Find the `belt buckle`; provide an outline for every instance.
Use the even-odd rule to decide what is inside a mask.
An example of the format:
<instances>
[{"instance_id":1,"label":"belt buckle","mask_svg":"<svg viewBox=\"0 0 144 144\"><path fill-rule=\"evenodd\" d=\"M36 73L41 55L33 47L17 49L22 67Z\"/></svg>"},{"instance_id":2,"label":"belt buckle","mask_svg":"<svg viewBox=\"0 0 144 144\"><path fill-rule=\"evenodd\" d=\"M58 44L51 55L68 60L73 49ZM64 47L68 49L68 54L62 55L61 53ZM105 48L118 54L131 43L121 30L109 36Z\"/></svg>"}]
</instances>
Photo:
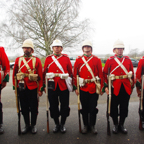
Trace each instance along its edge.
<instances>
[{"instance_id":1,"label":"belt buckle","mask_svg":"<svg viewBox=\"0 0 144 144\"><path fill-rule=\"evenodd\" d=\"M119 75L119 79L123 79L123 78L122 74L120 77Z\"/></svg>"},{"instance_id":2,"label":"belt buckle","mask_svg":"<svg viewBox=\"0 0 144 144\"><path fill-rule=\"evenodd\" d=\"M58 77L59 75L60 74L55 74L55 77Z\"/></svg>"},{"instance_id":3,"label":"belt buckle","mask_svg":"<svg viewBox=\"0 0 144 144\"><path fill-rule=\"evenodd\" d=\"M91 81L91 79L90 79L87 80L89 84Z\"/></svg>"}]
</instances>

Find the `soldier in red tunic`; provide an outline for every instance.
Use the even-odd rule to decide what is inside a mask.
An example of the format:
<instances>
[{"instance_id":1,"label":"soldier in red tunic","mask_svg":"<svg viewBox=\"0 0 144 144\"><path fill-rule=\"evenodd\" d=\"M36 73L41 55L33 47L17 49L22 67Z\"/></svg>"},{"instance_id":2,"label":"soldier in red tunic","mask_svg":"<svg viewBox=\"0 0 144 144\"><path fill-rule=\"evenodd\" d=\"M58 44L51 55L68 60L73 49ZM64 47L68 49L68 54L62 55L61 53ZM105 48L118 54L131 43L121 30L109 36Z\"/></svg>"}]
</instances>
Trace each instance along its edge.
<instances>
[{"instance_id":1,"label":"soldier in red tunic","mask_svg":"<svg viewBox=\"0 0 144 144\"><path fill-rule=\"evenodd\" d=\"M88 129L88 125L90 124L92 132L97 135L97 131L95 127L96 121L96 114L98 113L98 109L96 108L98 99L99 98L99 94L102 94L101 89L102 91L103 83L103 77L101 60L96 56L92 54L92 44L89 40L85 40L82 45L83 55L78 57L74 65L74 89L77 95L78 95L77 84L77 77L76 79L77 72L79 73L79 77L80 93L80 99L82 107L82 110L81 110L84 126L83 130L82 131L83 134L87 133ZM90 122L87 120L90 119Z\"/></svg>"},{"instance_id":2,"label":"soldier in red tunic","mask_svg":"<svg viewBox=\"0 0 144 144\"><path fill-rule=\"evenodd\" d=\"M141 97L141 88L142 90L141 86L142 88L141 82L142 84L142 75L144 75L144 55L140 60L138 64L137 70L136 73L136 90L137 88L138 97ZM144 129L144 101L142 98L142 110L143 108L142 113L142 129ZM143 98L144 96L144 91L143 93Z\"/></svg>"},{"instance_id":3,"label":"soldier in red tunic","mask_svg":"<svg viewBox=\"0 0 144 144\"><path fill-rule=\"evenodd\" d=\"M15 91L15 82L14 77L16 74L18 81L18 91L20 102L21 108L25 123L25 126L23 130L22 129L22 134L24 134L28 132L30 129L33 134L37 133L37 128L35 127L38 113L38 96L42 96L43 87L43 83L42 66L40 59L32 55L33 51L34 53L34 49L33 42L29 39L28 39L24 41L22 46L24 53L24 55L20 57L18 57L15 61L15 63L13 71L13 88ZM29 110L31 113L31 121L30 123ZM31 126L30 124L31 122Z\"/></svg>"},{"instance_id":4,"label":"soldier in red tunic","mask_svg":"<svg viewBox=\"0 0 144 144\"><path fill-rule=\"evenodd\" d=\"M5 52L4 47L0 47L0 134L3 134L4 132L2 125L3 123L3 114L2 109L1 94L1 90L6 86L7 82L9 82L10 71L10 67L8 58Z\"/></svg>"},{"instance_id":5,"label":"soldier in red tunic","mask_svg":"<svg viewBox=\"0 0 144 144\"><path fill-rule=\"evenodd\" d=\"M133 66L131 61L128 56L123 56L124 46L123 42L119 40L117 40L114 44L113 51L115 54L116 55L112 56L107 60L103 71L104 79L105 93L106 91L107 95L109 94L108 85L108 77L107 79L108 72L109 70L111 77L112 75L112 89L111 108L111 112L110 114L113 120L114 126L113 130L112 130L114 134L117 134L119 130L120 131L125 134L127 133L127 129L124 128L124 125L125 119L128 115L128 108L130 96L132 92L134 84L134 75ZM118 121L118 114L120 115L119 122ZM118 111L118 107L119 105L119 109Z\"/></svg>"},{"instance_id":6,"label":"soldier in red tunic","mask_svg":"<svg viewBox=\"0 0 144 144\"><path fill-rule=\"evenodd\" d=\"M73 91L69 89L69 86L72 87L72 77L71 79L72 73L72 66L69 58L66 54L62 54L61 52L63 49L62 43L61 41L57 39L58 40L54 40L52 46L53 54L48 56L47 57L45 61L44 68L44 77L45 79L45 74L48 79L48 97L50 105L50 110L51 118L53 118L56 126L55 127L53 130L54 133L56 133L60 130L63 133L67 132L66 131L65 125L66 119L69 115L70 108L69 107L69 91ZM69 79L71 80L70 85L68 85L67 80ZM59 117L61 114L61 122L59 122ZM60 103L60 110L59 107L59 101ZM49 86L52 84L54 86Z\"/></svg>"}]
</instances>

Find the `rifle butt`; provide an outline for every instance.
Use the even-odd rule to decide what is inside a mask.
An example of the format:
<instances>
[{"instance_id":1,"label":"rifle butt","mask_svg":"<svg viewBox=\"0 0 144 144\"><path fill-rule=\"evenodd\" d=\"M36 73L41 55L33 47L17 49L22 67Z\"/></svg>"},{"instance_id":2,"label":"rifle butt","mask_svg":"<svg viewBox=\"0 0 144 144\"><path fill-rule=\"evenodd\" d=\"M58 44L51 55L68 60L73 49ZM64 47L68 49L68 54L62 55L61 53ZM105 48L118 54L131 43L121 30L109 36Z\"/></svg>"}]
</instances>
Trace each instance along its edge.
<instances>
[{"instance_id":1,"label":"rifle butt","mask_svg":"<svg viewBox=\"0 0 144 144\"><path fill-rule=\"evenodd\" d=\"M20 116L20 112L18 115L18 135L21 135L21 129Z\"/></svg>"},{"instance_id":2,"label":"rifle butt","mask_svg":"<svg viewBox=\"0 0 144 144\"><path fill-rule=\"evenodd\" d=\"M81 134L81 119L80 114L80 110L78 110L78 114L79 124L79 131Z\"/></svg>"},{"instance_id":3,"label":"rifle butt","mask_svg":"<svg viewBox=\"0 0 144 144\"><path fill-rule=\"evenodd\" d=\"M49 115L47 110L47 133L49 133Z\"/></svg>"},{"instance_id":4,"label":"rifle butt","mask_svg":"<svg viewBox=\"0 0 144 144\"><path fill-rule=\"evenodd\" d=\"M110 122L108 120L107 127L107 135L111 136L109 135L111 135L110 128Z\"/></svg>"},{"instance_id":5,"label":"rifle butt","mask_svg":"<svg viewBox=\"0 0 144 144\"><path fill-rule=\"evenodd\" d=\"M139 130L143 130L142 125L142 121L140 117L139 124Z\"/></svg>"}]
</instances>

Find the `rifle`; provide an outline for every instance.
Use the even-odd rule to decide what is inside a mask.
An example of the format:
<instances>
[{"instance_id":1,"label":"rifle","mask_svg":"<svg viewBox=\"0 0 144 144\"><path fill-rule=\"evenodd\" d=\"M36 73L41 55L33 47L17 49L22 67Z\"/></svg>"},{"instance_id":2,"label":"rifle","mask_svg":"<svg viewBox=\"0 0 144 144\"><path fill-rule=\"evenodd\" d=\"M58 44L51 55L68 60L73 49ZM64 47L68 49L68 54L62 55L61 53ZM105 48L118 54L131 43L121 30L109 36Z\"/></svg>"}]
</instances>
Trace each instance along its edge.
<instances>
[{"instance_id":1,"label":"rifle","mask_svg":"<svg viewBox=\"0 0 144 144\"><path fill-rule=\"evenodd\" d=\"M111 81L110 72L110 68L108 68L108 85L109 91L109 95L107 95L107 110L106 114L107 120L107 135L111 135L110 128L110 122L109 118L110 114L111 102Z\"/></svg>"},{"instance_id":2,"label":"rifle","mask_svg":"<svg viewBox=\"0 0 144 144\"><path fill-rule=\"evenodd\" d=\"M20 111L19 98L17 88L17 81L16 72L16 68L15 70L15 77L14 75L15 83L15 89L16 103L17 110L18 118L18 135L22 134L21 133L21 129L20 116L21 116Z\"/></svg>"},{"instance_id":3,"label":"rifle","mask_svg":"<svg viewBox=\"0 0 144 144\"><path fill-rule=\"evenodd\" d=\"M47 70L48 72L48 68L46 68L45 74L46 88L46 109L47 123L47 133L49 133L49 116L48 103L48 81L46 75Z\"/></svg>"},{"instance_id":4,"label":"rifle","mask_svg":"<svg viewBox=\"0 0 144 144\"><path fill-rule=\"evenodd\" d=\"M141 77L142 81L141 86L141 95L139 99L140 99L139 108L139 118L140 116L139 125L139 129L142 130L143 129L142 126L143 115L142 117L143 109L143 93L144 79L144 67L142 67Z\"/></svg>"},{"instance_id":5,"label":"rifle","mask_svg":"<svg viewBox=\"0 0 144 144\"><path fill-rule=\"evenodd\" d=\"M80 96L79 83L79 76L78 67L77 70L77 83L78 97L78 115L79 127L79 131L81 134L81 123L80 110Z\"/></svg>"}]
</instances>

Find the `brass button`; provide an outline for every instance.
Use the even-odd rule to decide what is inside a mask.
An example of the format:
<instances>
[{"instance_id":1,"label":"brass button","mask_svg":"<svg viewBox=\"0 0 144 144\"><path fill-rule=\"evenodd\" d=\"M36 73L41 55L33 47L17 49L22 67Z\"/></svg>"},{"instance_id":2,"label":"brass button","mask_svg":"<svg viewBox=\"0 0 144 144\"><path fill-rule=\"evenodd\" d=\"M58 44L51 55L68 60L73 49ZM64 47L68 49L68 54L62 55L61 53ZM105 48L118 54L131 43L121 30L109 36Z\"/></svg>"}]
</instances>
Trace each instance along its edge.
<instances>
[{"instance_id":1,"label":"brass button","mask_svg":"<svg viewBox=\"0 0 144 144\"><path fill-rule=\"evenodd\" d=\"M89 76L88 77L89 79Z\"/></svg>"},{"instance_id":2,"label":"brass button","mask_svg":"<svg viewBox=\"0 0 144 144\"><path fill-rule=\"evenodd\" d=\"M57 71L58 73L58 70Z\"/></svg>"},{"instance_id":3,"label":"brass button","mask_svg":"<svg viewBox=\"0 0 144 144\"><path fill-rule=\"evenodd\" d=\"M122 75L122 72L121 73Z\"/></svg>"},{"instance_id":4,"label":"brass button","mask_svg":"<svg viewBox=\"0 0 144 144\"><path fill-rule=\"evenodd\" d=\"M89 81L88 84L90 83Z\"/></svg>"}]
</instances>

